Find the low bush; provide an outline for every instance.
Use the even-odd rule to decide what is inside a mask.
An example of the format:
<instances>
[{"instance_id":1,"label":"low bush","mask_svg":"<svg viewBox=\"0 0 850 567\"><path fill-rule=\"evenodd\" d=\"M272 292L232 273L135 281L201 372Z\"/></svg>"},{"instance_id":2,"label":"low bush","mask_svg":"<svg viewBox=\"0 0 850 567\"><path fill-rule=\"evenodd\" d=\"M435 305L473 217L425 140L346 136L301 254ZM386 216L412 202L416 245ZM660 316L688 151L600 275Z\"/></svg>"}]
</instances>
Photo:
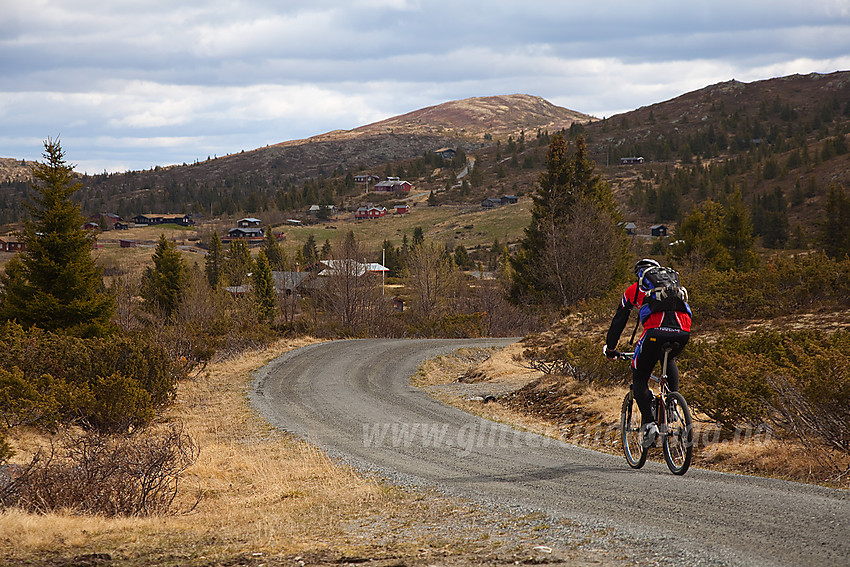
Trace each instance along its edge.
<instances>
[{"instance_id":1,"label":"low bush","mask_svg":"<svg viewBox=\"0 0 850 567\"><path fill-rule=\"evenodd\" d=\"M631 382L631 373L627 360L611 361L602 356L601 341L590 338L579 338L549 346L532 346L524 350L520 362L527 367L547 373L568 376L581 382L609 385L621 384Z\"/></svg>"},{"instance_id":2,"label":"low bush","mask_svg":"<svg viewBox=\"0 0 850 567\"><path fill-rule=\"evenodd\" d=\"M678 358L679 370L684 373L680 388L688 403L728 430L734 430L739 424L760 425L767 419L768 406L766 402L772 398L773 392L766 379L770 366L767 362L745 350L744 339L733 335L714 344L692 341Z\"/></svg>"},{"instance_id":3,"label":"low bush","mask_svg":"<svg viewBox=\"0 0 850 567\"><path fill-rule=\"evenodd\" d=\"M709 322L714 319L747 319L773 317L791 312L809 311L817 309L835 309L850 306L850 258L835 261L820 252L792 257L778 256L770 259L758 268L749 272L722 271L706 268L687 276L686 283L690 293L690 305L700 321Z\"/></svg>"},{"instance_id":4,"label":"low bush","mask_svg":"<svg viewBox=\"0 0 850 567\"><path fill-rule=\"evenodd\" d=\"M191 438L176 426L160 433L146 433L132 436L106 435L91 431L79 433L67 432L62 442L48 454L39 454L13 478L0 484L0 508L16 507L29 512L44 513L63 511L98 514L111 517L161 515L175 513L174 506L183 472L197 459L198 449Z\"/></svg>"},{"instance_id":5,"label":"low bush","mask_svg":"<svg viewBox=\"0 0 850 567\"><path fill-rule=\"evenodd\" d=\"M683 376L680 387L689 404L729 431L744 426L770 425L774 430L799 437L804 443L828 447L850 454L850 361L846 354L850 349L850 331L827 332L810 329L784 332L761 330L749 335L731 334L713 342L693 340L677 359ZM584 383L623 384L631 381L631 372L626 361L608 361L601 355L601 340L590 338L572 338L555 344L531 338L519 362L526 366L550 374L567 376Z\"/></svg>"},{"instance_id":6,"label":"low bush","mask_svg":"<svg viewBox=\"0 0 850 567\"><path fill-rule=\"evenodd\" d=\"M850 331L840 331L830 334L820 330L781 331L761 330L749 336L731 335L713 343L694 343L680 356L688 378L683 380L682 389L690 404L729 429L742 425L769 421L773 426L810 442L817 440L841 451L850 452L850 362L846 355L850 346Z\"/></svg>"},{"instance_id":7,"label":"low bush","mask_svg":"<svg viewBox=\"0 0 850 567\"><path fill-rule=\"evenodd\" d=\"M78 423L106 432L121 432L150 423L155 410L173 401L178 380L186 374L173 363L165 349L143 336L134 334L102 338L84 339L46 332L37 328L25 329L14 323L6 323L0 329L0 417L7 428L25 424L51 430L59 425Z\"/></svg>"}]
</instances>

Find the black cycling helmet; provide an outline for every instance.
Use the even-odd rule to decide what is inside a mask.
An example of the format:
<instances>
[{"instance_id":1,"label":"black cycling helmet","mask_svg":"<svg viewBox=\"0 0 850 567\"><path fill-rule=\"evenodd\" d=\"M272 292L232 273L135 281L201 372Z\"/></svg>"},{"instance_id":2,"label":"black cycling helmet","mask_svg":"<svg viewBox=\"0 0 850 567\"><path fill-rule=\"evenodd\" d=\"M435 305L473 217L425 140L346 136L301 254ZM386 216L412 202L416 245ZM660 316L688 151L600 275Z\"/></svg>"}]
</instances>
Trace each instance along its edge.
<instances>
[{"instance_id":1,"label":"black cycling helmet","mask_svg":"<svg viewBox=\"0 0 850 567\"><path fill-rule=\"evenodd\" d=\"M660 263L653 259L645 258L637 261L634 267L634 272L636 277L639 278L641 277L641 273L648 268L653 267L660 267Z\"/></svg>"}]
</instances>

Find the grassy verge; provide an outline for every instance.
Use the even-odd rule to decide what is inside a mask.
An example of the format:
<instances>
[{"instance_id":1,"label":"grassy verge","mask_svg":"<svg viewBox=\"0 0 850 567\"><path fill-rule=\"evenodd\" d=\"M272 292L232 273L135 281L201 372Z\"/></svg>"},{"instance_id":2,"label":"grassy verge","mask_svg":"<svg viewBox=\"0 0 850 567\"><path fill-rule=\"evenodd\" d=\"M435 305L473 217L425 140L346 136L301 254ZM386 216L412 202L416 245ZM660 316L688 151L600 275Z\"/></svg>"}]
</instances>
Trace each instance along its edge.
<instances>
[{"instance_id":1,"label":"grassy verge","mask_svg":"<svg viewBox=\"0 0 850 567\"><path fill-rule=\"evenodd\" d=\"M333 465L325 455L270 428L249 410L244 394L251 371L298 343L282 342L265 351L249 353L214 366L198 378L181 384L177 403L166 418L181 421L201 448L200 456L183 482L181 496L183 509L190 510L200 490L203 496L197 506L185 515L169 517L114 519L56 514L39 516L8 511L0 516L0 555L11 561L71 557L94 554L104 554L139 564L216 562L228 557L297 553L307 548L321 548L322 541L332 541L342 533L342 519L378 511L394 498L385 489L346 468ZM18 438L19 448L32 451L39 440Z\"/></svg>"}]
</instances>

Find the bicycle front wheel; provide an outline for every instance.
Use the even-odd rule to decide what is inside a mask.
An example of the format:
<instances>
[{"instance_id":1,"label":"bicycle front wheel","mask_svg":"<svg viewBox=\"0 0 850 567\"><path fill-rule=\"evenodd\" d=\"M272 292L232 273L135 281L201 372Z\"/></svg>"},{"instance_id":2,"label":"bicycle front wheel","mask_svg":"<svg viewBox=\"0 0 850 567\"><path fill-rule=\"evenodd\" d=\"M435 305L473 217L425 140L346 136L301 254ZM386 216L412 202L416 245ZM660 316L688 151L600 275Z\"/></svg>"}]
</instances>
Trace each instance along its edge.
<instances>
[{"instance_id":1,"label":"bicycle front wheel","mask_svg":"<svg viewBox=\"0 0 850 567\"><path fill-rule=\"evenodd\" d=\"M666 463L673 474L682 475L687 471L691 463L693 447L693 427L691 414L683 396L677 392L671 392L667 397L666 411L667 415L667 429L663 437L663 450Z\"/></svg>"},{"instance_id":2,"label":"bicycle front wheel","mask_svg":"<svg viewBox=\"0 0 850 567\"><path fill-rule=\"evenodd\" d=\"M641 425L641 414L631 390L626 395L623 401L620 422L622 444L624 453L627 461L630 467L637 469L642 467L645 463L647 456L647 449L642 448L640 427Z\"/></svg>"}]
</instances>

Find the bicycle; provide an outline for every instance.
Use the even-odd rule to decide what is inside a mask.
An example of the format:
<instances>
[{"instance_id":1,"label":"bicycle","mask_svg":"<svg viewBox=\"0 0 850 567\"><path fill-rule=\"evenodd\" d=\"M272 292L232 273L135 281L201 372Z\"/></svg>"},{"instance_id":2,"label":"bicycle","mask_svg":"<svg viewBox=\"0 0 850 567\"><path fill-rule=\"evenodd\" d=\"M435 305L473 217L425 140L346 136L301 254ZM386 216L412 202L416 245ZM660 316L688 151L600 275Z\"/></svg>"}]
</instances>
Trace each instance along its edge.
<instances>
[{"instance_id":1,"label":"bicycle","mask_svg":"<svg viewBox=\"0 0 850 567\"><path fill-rule=\"evenodd\" d=\"M653 374L649 377L659 385L659 393L654 393L653 410L655 415L666 463L673 474L682 475L686 473L691 463L693 448L693 427L691 414L685 398L678 392L670 391L667 385L667 367L669 354L675 347L673 343L666 343L662 346L664 353L661 376ZM623 400L620 423L623 450L628 463L632 468L639 469L645 464L649 448L642 445L641 422L641 415L631 388ZM616 353L614 358L633 360L634 352Z\"/></svg>"}]
</instances>

